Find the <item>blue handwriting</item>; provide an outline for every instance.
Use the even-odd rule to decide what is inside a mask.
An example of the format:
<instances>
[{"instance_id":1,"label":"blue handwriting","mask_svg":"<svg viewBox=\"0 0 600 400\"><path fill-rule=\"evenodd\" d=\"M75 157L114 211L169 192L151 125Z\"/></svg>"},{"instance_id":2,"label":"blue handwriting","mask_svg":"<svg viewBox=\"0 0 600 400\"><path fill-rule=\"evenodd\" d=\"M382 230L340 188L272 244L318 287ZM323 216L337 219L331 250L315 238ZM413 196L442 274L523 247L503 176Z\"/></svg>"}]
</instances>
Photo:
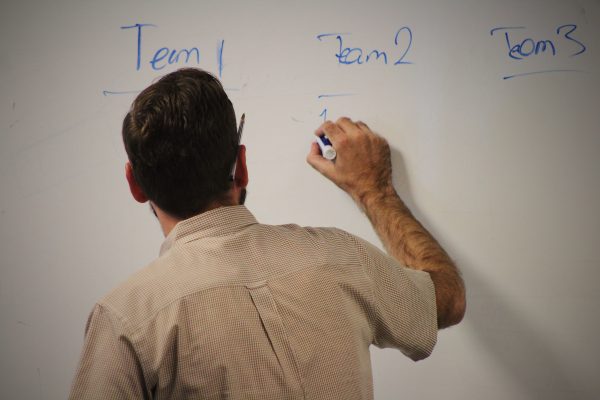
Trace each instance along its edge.
<instances>
[{"instance_id":1,"label":"blue handwriting","mask_svg":"<svg viewBox=\"0 0 600 400\"><path fill-rule=\"evenodd\" d=\"M325 122L327 119L327 110L328 112L327 108L322 109L324 110L318 115L321 116L323 118L323 122Z\"/></svg>"},{"instance_id":2,"label":"blue handwriting","mask_svg":"<svg viewBox=\"0 0 600 400\"><path fill-rule=\"evenodd\" d=\"M555 31L556 37L537 40L530 37L520 38L515 41L516 32L526 30L525 26L509 27L499 27L495 28L490 31L491 36L498 32L503 32L508 52L507 53L508 57L515 60L522 60L534 56L545 54L553 56L558 56L558 45L568 45L572 51L577 50L569 55L573 57L583 53L587 50L586 46L572 35L577 30L577 25L573 24L566 24L558 27Z\"/></svg>"},{"instance_id":3,"label":"blue handwriting","mask_svg":"<svg viewBox=\"0 0 600 400\"><path fill-rule=\"evenodd\" d=\"M322 100L322 99L333 98L352 96L356 95L353 93L329 93L327 94L321 94L317 96L317 99ZM322 117L324 122L327 120L327 114L328 110L325 106L319 116Z\"/></svg>"},{"instance_id":4,"label":"blue handwriting","mask_svg":"<svg viewBox=\"0 0 600 400\"><path fill-rule=\"evenodd\" d=\"M136 70L140 71L146 62L150 65L151 69L157 71L164 69L166 66L176 64L193 64L200 65L201 53L199 47L174 48L163 46L154 51L149 59L143 61L143 32L145 28L157 28L158 26L154 24L144 23L135 23L137 24L126 26L121 26L121 29L127 30L132 29L136 32L137 45L136 50ZM220 40L217 45L217 51L216 58L219 77L222 77L223 69L223 58L224 40Z\"/></svg>"},{"instance_id":5,"label":"blue handwriting","mask_svg":"<svg viewBox=\"0 0 600 400\"><path fill-rule=\"evenodd\" d=\"M587 48L580 39L575 36L575 32L578 28L576 24L566 24L557 27L553 32L552 37L534 38L527 34L518 35L525 32L527 28L523 26L497 27L490 30L490 35L502 34L507 51L506 55L512 60L520 62L529 59L543 57L542 60L549 60L561 58L561 56L576 57L586 52ZM575 69L563 68L551 68L549 69L512 74L503 77L504 80L517 77L533 75L545 73L568 72L586 72Z\"/></svg>"},{"instance_id":6,"label":"blue handwriting","mask_svg":"<svg viewBox=\"0 0 600 400\"><path fill-rule=\"evenodd\" d=\"M375 62L383 63L384 65L393 62L393 65L412 64L412 62L405 59L412 46L413 38L412 30L405 25L396 31L393 41L395 48L387 51L376 49L367 49L359 47L348 47L344 41L351 33L326 33L317 35L316 38L320 41L329 38L334 38L338 44L338 51L334 54L339 64L348 65L357 64L357 65ZM391 54L398 51L395 57L389 58L388 54Z\"/></svg>"}]
</instances>

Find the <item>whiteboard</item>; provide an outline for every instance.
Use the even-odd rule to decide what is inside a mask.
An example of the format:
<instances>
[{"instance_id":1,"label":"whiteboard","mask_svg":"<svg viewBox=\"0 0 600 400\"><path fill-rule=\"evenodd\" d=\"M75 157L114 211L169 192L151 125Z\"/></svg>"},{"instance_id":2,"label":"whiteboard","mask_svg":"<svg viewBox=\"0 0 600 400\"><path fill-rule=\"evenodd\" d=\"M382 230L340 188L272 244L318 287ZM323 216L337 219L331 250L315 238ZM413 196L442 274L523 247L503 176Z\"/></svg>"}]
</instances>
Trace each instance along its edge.
<instances>
[{"instance_id":1,"label":"whiteboard","mask_svg":"<svg viewBox=\"0 0 600 400\"><path fill-rule=\"evenodd\" d=\"M391 143L395 187L417 216L447 249L462 270L468 290L468 311L462 325L440 332L438 345L430 359L414 364L397 351L372 349L376 399L591 399L598 394L600 303L600 255L600 5L599 1L467 1L209 1L5 1L0 12L0 385L7 399L59 399L67 396L81 349L86 318L96 300L156 256L163 236L149 209L132 201L124 177L125 154L120 137L120 123L136 93L165 73L189 65L209 70L221 79L239 115L247 113L243 142L247 146L250 181L247 205L261 222L340 227L380 245L368 222L347 196L304 163L314 130L325 117L333 120L343 115L365 121Z\"/></svg>"}]
</instances>

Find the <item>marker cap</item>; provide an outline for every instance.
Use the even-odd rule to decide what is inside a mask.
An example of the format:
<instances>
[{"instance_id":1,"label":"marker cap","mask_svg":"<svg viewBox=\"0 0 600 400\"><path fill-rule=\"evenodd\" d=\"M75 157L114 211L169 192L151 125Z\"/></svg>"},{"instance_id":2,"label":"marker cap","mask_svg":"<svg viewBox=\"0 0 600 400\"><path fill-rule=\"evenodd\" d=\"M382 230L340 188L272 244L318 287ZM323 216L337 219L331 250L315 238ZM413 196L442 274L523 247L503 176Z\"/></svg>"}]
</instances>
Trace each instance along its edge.
<instances>
[{"instance_id":1,"label":"marker cap","mask_svg":"<svg viewBox=\"0 0 600 400\"><path fill-rule=\"evenodd\" d=\"M320 148L322 155L322 156L328 160L333 160L336 158L337 154L331 143L328 138L324 135L319 135L321 136L318 136L316 141Z\"/></svg>"}]
</instances>

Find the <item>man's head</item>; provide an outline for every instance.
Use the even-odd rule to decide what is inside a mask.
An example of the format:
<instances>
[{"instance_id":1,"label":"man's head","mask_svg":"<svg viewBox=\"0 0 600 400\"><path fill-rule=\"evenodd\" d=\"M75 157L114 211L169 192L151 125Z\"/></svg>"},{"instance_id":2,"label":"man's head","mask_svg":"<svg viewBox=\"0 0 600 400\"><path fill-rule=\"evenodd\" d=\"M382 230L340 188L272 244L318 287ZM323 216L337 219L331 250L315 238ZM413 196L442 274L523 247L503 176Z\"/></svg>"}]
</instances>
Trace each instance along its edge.
<instances>
[{"instance_id":1,"label":"man's head","mask_svg":"<svg viewBox=\"0 0 600 400\"><path fill-rule=\"evenodd\" d=\"M212 203L222 201L231 188L230 174L238 153L239 140L233 107L219 81L209 73L196 69L182 69L164 76L139 94L123 122L123 140L131 167L132 176L142 195L173 217L180 219L188 218L204 211Z\"/></svg>"}]
</instances>

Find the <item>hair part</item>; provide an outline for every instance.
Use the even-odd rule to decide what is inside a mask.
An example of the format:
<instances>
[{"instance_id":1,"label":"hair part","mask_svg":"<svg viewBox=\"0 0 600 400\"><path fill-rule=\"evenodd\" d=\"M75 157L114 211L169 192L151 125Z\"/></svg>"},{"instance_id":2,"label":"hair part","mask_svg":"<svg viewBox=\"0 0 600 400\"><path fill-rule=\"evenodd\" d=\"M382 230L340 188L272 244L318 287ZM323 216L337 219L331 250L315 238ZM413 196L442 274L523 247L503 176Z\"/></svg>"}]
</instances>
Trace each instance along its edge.
<instances>
[{"instance_id":1,"label":"hair part","mask_svg":"<svg viewBox=\"0 0 600 400\"><path fill-rule=\"evenodd\" d=\"M180 219L185 219L203 212L211 202L222 200L231 187L230 174L238 153L239 142L234 109L221 84L216 77L201 69L185 68L166 75L140 93L134 101L123 122L122 134L125 147L136 181L148 199L170 215Z\"/></svg>"}]
</instances>

